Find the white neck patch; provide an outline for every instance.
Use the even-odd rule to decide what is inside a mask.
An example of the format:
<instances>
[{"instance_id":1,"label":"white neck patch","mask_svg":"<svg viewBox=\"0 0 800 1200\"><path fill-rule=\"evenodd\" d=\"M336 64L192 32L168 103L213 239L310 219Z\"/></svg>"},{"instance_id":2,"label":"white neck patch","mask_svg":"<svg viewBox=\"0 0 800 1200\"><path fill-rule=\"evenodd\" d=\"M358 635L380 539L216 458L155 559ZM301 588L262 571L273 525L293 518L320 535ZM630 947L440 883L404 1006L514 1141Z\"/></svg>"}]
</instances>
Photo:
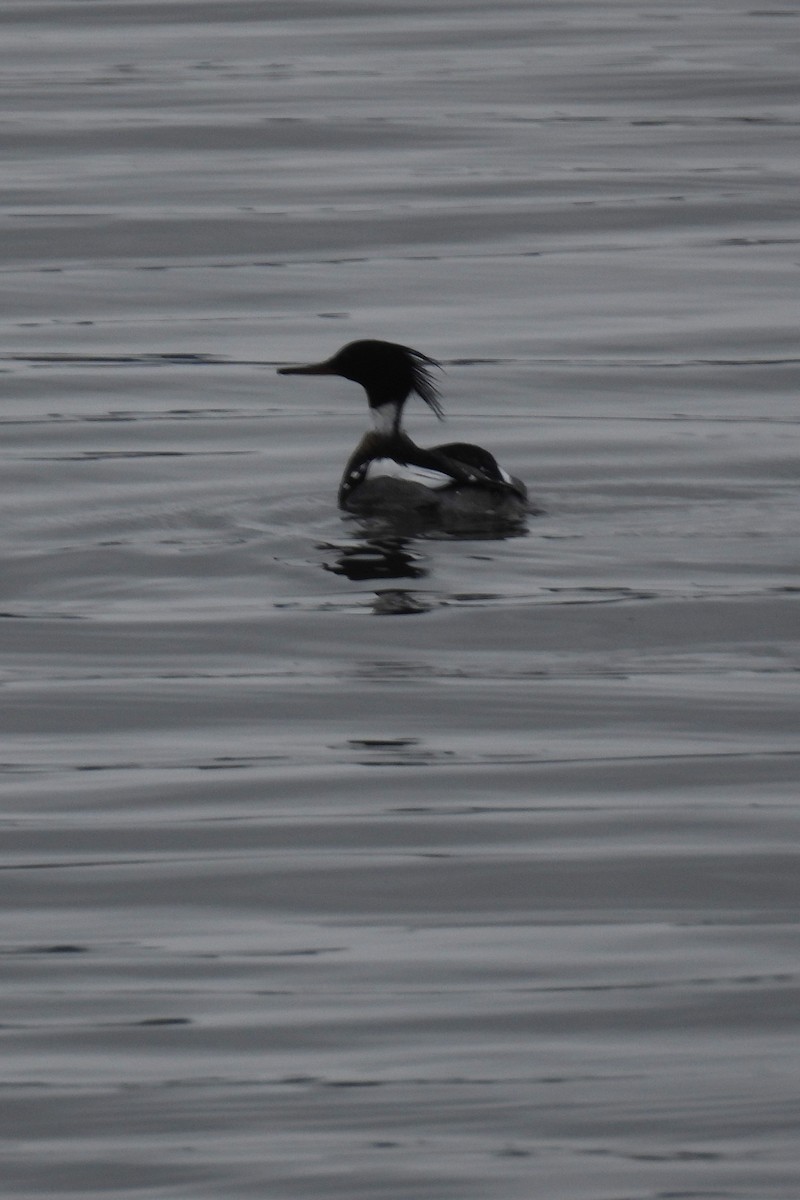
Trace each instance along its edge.
<instances>
[{"instance_id":1,"label":"white neck patch","mask_svg":"<svg viewBox=\"0 0 800 1200\"><path fill-rule=\"evenodd\" d=\"M390 435L394 433L397 426L399 413L399 406L391 402L377 407L370 407L370 411L375 431L382 435Z\"/></svg>"}]
</instances>

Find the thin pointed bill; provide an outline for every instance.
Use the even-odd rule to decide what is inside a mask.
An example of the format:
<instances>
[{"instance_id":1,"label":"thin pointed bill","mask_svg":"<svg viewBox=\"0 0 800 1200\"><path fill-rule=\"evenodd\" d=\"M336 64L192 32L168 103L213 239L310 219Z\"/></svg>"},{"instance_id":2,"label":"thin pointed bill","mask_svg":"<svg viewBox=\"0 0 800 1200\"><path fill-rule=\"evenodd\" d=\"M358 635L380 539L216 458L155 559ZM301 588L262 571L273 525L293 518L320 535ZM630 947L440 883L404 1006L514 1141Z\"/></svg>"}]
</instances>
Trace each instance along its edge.
<instances>
[{"instance_id":1,"label":"thin pointed bill","mask_svg":"<svg viewBox=\"0 0 800 1200\"><path fill-rule=\"evenodd\" d=\"M319 363L291 365L277 369L277 373L283 375L329 375L337 373L331 366L330 359Z\"/></svg>"}]
</instances>

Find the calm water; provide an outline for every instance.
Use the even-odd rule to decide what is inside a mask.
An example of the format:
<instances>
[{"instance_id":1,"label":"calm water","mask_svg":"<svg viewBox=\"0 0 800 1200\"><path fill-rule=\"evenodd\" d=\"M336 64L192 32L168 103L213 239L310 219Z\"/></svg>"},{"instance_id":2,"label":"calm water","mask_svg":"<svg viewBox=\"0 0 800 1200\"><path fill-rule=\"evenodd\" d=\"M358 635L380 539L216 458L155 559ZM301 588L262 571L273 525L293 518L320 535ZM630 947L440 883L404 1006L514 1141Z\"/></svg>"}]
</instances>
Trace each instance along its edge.
<instances>
[{"instance_id":1,"label":"calm water","mask_svg":"<svg viewBox=\"0 0 800 1200\"><path fill-rule=\"evenodd\" d=\"M795 3L432 0L130 3L0 2L3 68L2 349L2 997L3 1197L369 1200L796 1200L800 1192L797 573L800 10ZM443 361L446 428L415 401L407 420L419 441L478 440L529 483L535 506L524 537L410 537L345 520L334 507L340 468L367 420L363 394L342 380L277 378L277 364L322 357L363 335L403 341Z\"/></svg>"}]
</instances>

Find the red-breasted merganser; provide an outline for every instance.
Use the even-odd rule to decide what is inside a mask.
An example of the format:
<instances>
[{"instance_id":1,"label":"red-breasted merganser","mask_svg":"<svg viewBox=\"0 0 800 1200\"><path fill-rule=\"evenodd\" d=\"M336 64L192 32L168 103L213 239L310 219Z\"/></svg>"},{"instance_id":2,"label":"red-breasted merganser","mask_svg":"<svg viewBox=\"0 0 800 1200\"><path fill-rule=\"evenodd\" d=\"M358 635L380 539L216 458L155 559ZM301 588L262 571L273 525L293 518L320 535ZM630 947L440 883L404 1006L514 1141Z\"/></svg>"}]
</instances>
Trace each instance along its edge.
<instances>
[{"instance_id":1,"label":"red-breasted merganser","mask_svg":"<svg viewBox=\"0 0 800 1200\"><path fill-rule=\"evenodd\" d=\"M337 375L360 384L366 391L373 427L360 441L345 467L338 494L339 506L347 510L372 513L420 511L446 519L452 515L503 520L520 519L527 510L525 485L500 467L491 453L481 447L464 443L450 443L424 449L416 445L400 427L404 404L413 391L442 419L443 411L431 369L440 365L424 354L401 345L377 340L359 340L346 345L331 358L318 363L278 368L278 374Z\"/></svg>"}]
</instances>

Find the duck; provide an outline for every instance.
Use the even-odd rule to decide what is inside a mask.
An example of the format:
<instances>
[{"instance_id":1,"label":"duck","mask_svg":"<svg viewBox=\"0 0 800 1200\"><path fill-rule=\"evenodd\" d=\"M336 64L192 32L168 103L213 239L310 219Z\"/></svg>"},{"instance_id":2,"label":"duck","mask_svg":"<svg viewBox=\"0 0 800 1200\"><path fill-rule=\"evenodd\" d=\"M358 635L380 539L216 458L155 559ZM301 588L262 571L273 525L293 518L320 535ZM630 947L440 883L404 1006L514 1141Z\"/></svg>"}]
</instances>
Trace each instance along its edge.
<instances>
[{"instance_id":1,"label":"duck","mask_svg":"<svg viewBox=\"0 0 800 1200\"><path fill-rule=\"evenodd\" d=\"M405 403L415 393L440 420L445 417L434 373L442 365L421 352L396 343L372 339L349 342L329 358L319 362L278 367L278 375L337 375L362 386L366 394L372 425L359 442L345 465L338 491L338 506L345 511L363 514L415 513L446 524L463 517L468 522L521 520L527 509L527 490L523 482L502 468L487 449L458 441L422 449L407 435L402 424Z\"/></svg>"}]
</instances>

